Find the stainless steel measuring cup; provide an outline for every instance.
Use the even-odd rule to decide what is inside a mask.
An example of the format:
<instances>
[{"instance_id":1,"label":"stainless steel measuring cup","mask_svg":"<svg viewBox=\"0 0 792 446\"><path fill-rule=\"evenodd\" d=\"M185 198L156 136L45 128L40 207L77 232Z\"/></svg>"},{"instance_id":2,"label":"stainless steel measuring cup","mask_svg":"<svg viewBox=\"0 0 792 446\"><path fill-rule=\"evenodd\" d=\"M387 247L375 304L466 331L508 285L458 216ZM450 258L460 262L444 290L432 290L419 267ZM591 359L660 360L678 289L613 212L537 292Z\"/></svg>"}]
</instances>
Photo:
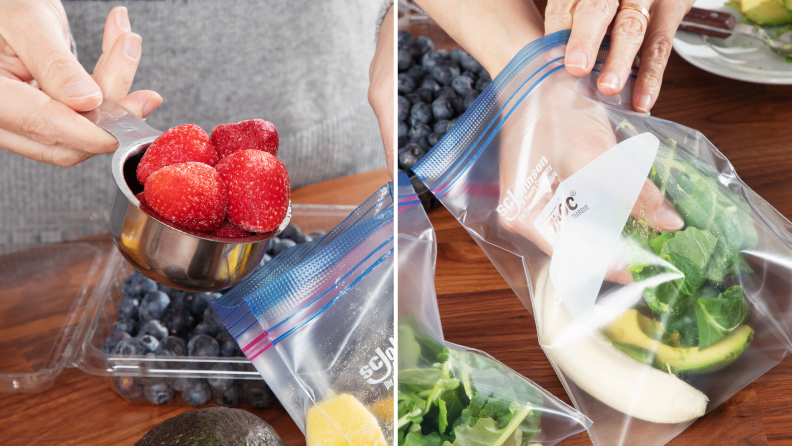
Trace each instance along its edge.
<instances>
[{"instance_id":1,"label":"stainless steel measuring cup","mask_svg":"<svg viewBox=\"0 0 792 446\"><path fill-rule=\"evenodd\" d=\"M81 114L108 132L119 141L119 146L112 159L111 168L117 188L110 215L111 231L115 244L126 260L147 277L170 287L191 291L213 291L234 286L251 274L258 266L265 253L267 240L279 234L289 223L291 216L291 205L286 217L277 230L244 238L215 237L172 227L161 216L141 210L140 203L135 194L143 190L136 177L136 168L145 150L162 132L149 126L142 120L115 103L105 100L98 109Z\"/></svg>"}]
</instances>

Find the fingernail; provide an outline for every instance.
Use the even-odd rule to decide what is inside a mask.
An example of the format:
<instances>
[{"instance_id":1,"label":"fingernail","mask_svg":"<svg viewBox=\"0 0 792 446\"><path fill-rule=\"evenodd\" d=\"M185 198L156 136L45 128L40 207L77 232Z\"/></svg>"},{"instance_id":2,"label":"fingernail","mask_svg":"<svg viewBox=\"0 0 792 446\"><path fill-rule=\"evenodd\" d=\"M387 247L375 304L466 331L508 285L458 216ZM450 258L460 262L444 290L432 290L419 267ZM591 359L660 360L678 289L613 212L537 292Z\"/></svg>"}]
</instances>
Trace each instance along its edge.
<instances>
[{"instance_id":1,"label":"fingernail","mask_svg":"<svg viewBox=\"0 0 792 446\"><path fill-rule=\"evenodd\" d=\"M680 230L684 225L684 221L674 208L669 202L665 201L657 210L656 215L657 223L662 227L669 230Z\"/></svg>"},{"instance_id":2,"label":"fingernail","mask_svg":"<svg viewBox=\"0 0 792 446\"><path fill-rule=\"evenodd\" d=\"M586 55L582 51L576 50L571 53L566 59L565 64L568 66L585 69L588 67L588 59Z\"/></svg>"},{"instance_id":3,"label":"fingernail","mask_svg":"<svg viewBox=\"0 0 792 446\"><path fill-rule=\"evenodd\" d=\"M116 24L121 28L128 31L131 31L131 25L129 19L128 12L127 8L123 7L119 7L122 11L116 13Z\"/></svg>"},{"instance_id":4,"label":"fingernail","mask_svg":"<svg viewBox=\"0 0 792 446\"><path fill-rule=\"evenodd\" d=\"M84 80L77 80L67 85L64 89L64 93L67 98L73 100L78 100L101 95L101 92L98 87L94 83Z\"/></svg>"},{"instance_id":5,"label":"fingernail","mask_svg":"<svg viewBox=\"0 0 792 446\"><path fill-rule=\"evenodd\" d=\"M644 94L638 97L638 107L639 111L643 111L644 112L649 111L650 107L651 109L651 104L652 100L651 96L647 94Z\"/></svg>"},{"instance_id":6,"label":"fingernail","mask_svg":"<svg viewBox=\"0 0 792 446\"><path fill-rule=\"evenodd\" d=\"M619 79L618 75L613 72L608 72L600 77L600 84L614 90L617 90L619 86Z\"/></svg>"},{"instance_id":7,"label":"fingernail","mask_svg":"<svg viewBox=\"0 0 792 446\"><path fill-rule=\"evenodd\" d=\"M142 40L139 36L135 34L131 34L126 36L124 41L123 48L125 54L129 57L134 60L139 56L141 50L141 46Z\"/></svg>"},{"instance_id":8,"label":"fingernail","mask_svg":"<svg viewBox=\"0 0 792 446\"><path fill-rule=\"evenodd\" d=\"M153 95L145 104L143 108L142 117L146 117L152 113L162 102L162 97L158 95Z\"/></svg>"}]
</instances>

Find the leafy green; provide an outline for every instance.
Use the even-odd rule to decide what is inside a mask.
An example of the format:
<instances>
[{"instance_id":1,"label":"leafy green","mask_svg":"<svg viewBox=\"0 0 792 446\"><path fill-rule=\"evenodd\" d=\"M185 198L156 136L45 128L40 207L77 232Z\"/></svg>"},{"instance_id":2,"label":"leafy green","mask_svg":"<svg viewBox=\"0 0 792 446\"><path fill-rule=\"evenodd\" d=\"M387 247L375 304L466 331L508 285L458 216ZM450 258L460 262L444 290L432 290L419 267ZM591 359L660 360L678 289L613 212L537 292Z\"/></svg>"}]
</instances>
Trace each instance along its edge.
<instances>
[{"instance_id":1,"label":"leafy green","mask_svg":"<svg viewBox=\"0 0 792 446\"><path fill-rule=\"evenodd\" d=\"M742 286L732 286L716 297L698 299L695 308L696 317L698 324L699 350L704 349L714 344L724 338L748 319L749 309L747 303L743 297Z\"/></svg>"},{"instance_id":2,"label":"leafy green","mask_svg":"<svg viewBox=\"0 0 792 446\"><path fill-rule=\"evenodd\" d=\"M543 396L538 389L517 375L507 370L498 362L474 352L461 350L451 350L431 338L419 334L413 317L405 317L399 323L398 332L400 345L399 362L399 384L397 408L398 445L419 446L438 446L442 445L463 446L471 445L482 446L524 445L540 434L541 412L534 409L542 406Z\"/></svg>"},{"instance_id":3,"label":"leafy green","mask_svg":"<svg viewBox=\"0 0 792 446\"><path fill-rule=\"evenodd\" d=\"M715 249L718 239L709 232L710 231L697 229L698 228L690 226L683 231L680 231L670 236L663 236L665 240L661 246L660 255L674 254L691 262L696 266L698 271L703 271L706 267Z\"/></svg>"}]
</instances>

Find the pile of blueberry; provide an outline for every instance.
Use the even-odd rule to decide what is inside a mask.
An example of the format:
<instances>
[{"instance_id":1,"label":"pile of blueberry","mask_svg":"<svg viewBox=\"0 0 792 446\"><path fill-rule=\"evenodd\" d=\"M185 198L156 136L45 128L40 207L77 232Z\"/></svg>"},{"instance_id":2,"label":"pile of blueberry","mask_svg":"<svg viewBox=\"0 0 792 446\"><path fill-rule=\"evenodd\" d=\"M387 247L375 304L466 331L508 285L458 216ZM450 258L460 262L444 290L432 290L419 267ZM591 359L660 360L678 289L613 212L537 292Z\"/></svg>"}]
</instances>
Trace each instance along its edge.
<instances>
[{"instance_id":1,"label":"pile of blueberry","mask_svg":"<svg viewBox=\"0 0 792 446\"><path fill-rule=\"evenodd\" d=\"M134 270L121 284L121 296L116 305L117 317L102 349L105 353L119 355L175 357L245 357L236 341L211 308L209 304L221 297L222 293L188 292L170 288L157 283ZM114 384L119 393L132 401L142 396L149 402L159 405L174 401L177 391L185 403L196 407L206 404L213 398L217 404L233 408L244 402L256 409L266 408L275 401L264 380L241 380L214 378L115 377ZM322 236L324 232L316 232L309 235L303 234L297 226L290 225L276 238L270 239L262 266L276 256L290 248ZM218 373L235 371L228 363L174 363L167 364L186 364L185 367L197 367L201 364ZM247 363L240 370L254 371L253 364Z\"/></svg>"},{"instance_id":2,"label":"pile of blueberry","mask_svg":"<svg viewBox=\"0 0 792 446\"><path fill-rule=\"evenodd\" d=\"M425 36L414 37L410 32L401 29L398 34L398 157L399 167L404 170L410 169L445 135L491 81L489 73L471 56L463 50L434 50L434 43Z\"/></svg>"}]
</instances>

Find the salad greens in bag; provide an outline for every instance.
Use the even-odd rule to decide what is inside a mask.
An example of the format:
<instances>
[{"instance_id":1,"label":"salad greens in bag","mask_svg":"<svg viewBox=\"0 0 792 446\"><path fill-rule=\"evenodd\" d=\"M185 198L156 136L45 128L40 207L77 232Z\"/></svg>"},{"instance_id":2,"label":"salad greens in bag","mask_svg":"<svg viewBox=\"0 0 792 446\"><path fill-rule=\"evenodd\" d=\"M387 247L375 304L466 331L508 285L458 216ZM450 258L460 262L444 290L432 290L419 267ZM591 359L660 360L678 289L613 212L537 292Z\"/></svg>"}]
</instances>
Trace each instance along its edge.
<instances>
[{"instance_id":1,"label":"salad greens in bag","mask_svg":"<svg viewBox=\"0 0 792 446\"><path fill-rule=\"evenodd\" d=\"M597 75L610 45L606 37L591 75L577 80L561 65L569 30L541 38L524 48L498 76L448 134L416 166L413 171L476 240L535 319L539 341L578 410L594 421L589 434L596 445L662 445L781 361L792 346L789 316L792 312L790 271L791 223L740 181L729 162L700 132L623 108L630 100L635 67L622 94L607 98L596 90ZM670 209L679 218L660 218L660 209Z\"/></svg>"},{"instance_id":2,"label":"salad greens in bag","mask_svg":"<svg viewBox=\"0 0 792 446\"><path fill-rule=\"evenodd\" d=\"M399 310L398 339L399 343L397 445L414 446L425 445L484 446L554 444L566 437L580 432L590 425L589 420L566 405L485 353L444 341L434 288L434 267L436 252L434 233L418 197L412 188L406 174L399 176Z\"/></svg>"},{"instance_id":3,"label":"salad greens in bag","mask_svg":"<svg viewBox=\"0 0 792 446\"><path fill-rule=\"evenodd\" d=\"M307 446L346 444L354 446L385 446L393 443L394 379L395 364L393 255L394 243L394 213L392 184L381 188L337 227L324 236L281 253L246 280L214 303L212 307L289 414L305 435Z\"/></svg>"}]
</instances>

